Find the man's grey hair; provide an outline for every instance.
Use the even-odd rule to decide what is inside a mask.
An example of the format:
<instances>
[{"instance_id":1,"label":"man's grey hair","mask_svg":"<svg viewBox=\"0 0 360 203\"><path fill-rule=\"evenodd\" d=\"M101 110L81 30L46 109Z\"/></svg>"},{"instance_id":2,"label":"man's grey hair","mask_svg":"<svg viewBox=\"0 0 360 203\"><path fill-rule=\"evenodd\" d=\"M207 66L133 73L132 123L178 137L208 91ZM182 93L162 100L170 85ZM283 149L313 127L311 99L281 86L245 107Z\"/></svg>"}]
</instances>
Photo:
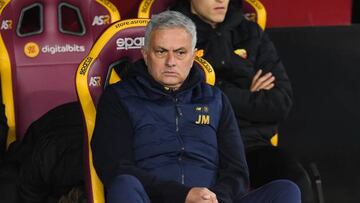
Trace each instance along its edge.
<instances>
[{"instance_id":1,"label":"man's grey hair","mask_svg":"<svg viewBox=\"0 0 360 203\"><path fill-rule=\"evenodd\" d=\"M151 35L153 31L158 29L175 28L183 28L186 32L190 34L192 39L192 45L193 51L195 48L197 39L196 32L196 27L193 21L189 18L181 13L180 12L167 10L161 13L152 16L146 28L145 35L144 49L149 51L150 45Z\"/></svg>"}]
</instances>

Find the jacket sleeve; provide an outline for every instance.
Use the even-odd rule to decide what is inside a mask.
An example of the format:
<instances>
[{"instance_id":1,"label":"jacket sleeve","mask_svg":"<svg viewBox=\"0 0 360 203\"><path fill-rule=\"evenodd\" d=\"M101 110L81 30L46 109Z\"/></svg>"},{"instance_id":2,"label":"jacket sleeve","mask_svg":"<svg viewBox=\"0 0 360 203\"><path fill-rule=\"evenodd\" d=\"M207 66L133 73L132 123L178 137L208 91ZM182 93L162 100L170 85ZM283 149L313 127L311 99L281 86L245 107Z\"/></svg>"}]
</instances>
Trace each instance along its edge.
<instances>
[{"instance_id":1,"label":"jacket sleeve","mask_svg":"<svg viewBox=\"0 0 360 203\"><path fill-rule=\"evenodd\" d=\"M254 73L250 75L244 85L243 78L234 79L232 82L226 81L222 81L220 87L227 95L234 109L236 116L254 122L278 122L285 119L292 106L292 91L290 82L283 65L279 58L275 48L266 33L264 33L260 30L258 30L259 43L257 48L252 48L255 52L255 62L249 63L244 62L243 64L253 66L249 68L254 70ZM261 69L265 72L271 72L275 78L275 86L270 90L262 90L258 92L251 92L250 87L252 79L255 73L258 69Z\"/></svg>"},{"instance_id":2,"label":"jacket sleeve","mask_svg":"<svg viewBox=\"0 0 360 203\"><path fill-rule=\"evenodd\" d=\"M215 186L209 189L216 193L219 202L231 202L236 197L244 195L248 189L249 185L249 176L248 169L245 157L244 147L237 123L232 109L227 97L223 94L223 108L220 122L217 134L218 138L219 160L218 178Z\"/></svg>"},{"instance_id":3,"label":"jacket sleeve","mask_svg":"<svg viewBox=\"0 0 360 203\"><path fill-rule=\"evenodd\" d=\"M160 199L164 202L175 202L184 203L188 192L190 188L184 186L174 181L162 181L158 178L137 167L134 160L133 143L133 137L134 133L132 128L132 124L126 111L117 96L112 86L109 86L104 92L100 99L97 109L96 123L91 144L93 154L94 166L101 180L104 184L106 188L116 176L125 174L134 176L142 183L148 195L155 198Z\"/></svg>"}]
</instances>

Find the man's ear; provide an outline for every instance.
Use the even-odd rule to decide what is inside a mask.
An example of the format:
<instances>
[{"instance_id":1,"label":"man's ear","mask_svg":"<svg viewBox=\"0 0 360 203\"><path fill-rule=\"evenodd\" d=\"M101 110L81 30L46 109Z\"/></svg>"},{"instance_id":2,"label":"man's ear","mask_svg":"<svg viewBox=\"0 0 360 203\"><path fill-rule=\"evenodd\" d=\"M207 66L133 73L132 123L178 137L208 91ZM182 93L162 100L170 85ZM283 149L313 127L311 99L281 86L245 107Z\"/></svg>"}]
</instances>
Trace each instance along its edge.
<instances>
[{"instance_id":1,"label":"man's ear","mask_svg":"<svg viewBox=\"0 0 360 203\"><path fill-rule=\"evenodd\" d=\"M142 47L141 50L142 55L146 65L147 65L147 58L148 54L144 47Z\"/></svg>"}]
</instances>

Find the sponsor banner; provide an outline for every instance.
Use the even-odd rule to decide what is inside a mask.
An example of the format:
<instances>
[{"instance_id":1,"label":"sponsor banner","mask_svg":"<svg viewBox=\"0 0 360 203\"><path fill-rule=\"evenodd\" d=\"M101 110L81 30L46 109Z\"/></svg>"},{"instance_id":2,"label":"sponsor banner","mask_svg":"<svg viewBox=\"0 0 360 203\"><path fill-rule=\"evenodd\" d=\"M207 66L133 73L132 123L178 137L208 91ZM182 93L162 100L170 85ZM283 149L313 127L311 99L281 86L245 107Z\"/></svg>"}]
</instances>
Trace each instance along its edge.
<instances>
[{"instance_id":1,"label":"sponsor banner","mask_svg":"<svg viewBox=\"0 0 360 203\"><path fill-rule=\"evenodd\" d=\"M80 73L81 75L85 75L89 67L93 60L93 58L91 57L86 57L81 66Z\"/></svg>"},{"instance_id":2,"label":"sponsor banner","mask_svg":"<svg viewBox=\"0 0 360 203\"><path fill-rule=\"evenodd\" d=\"M152 5L154 0L147 0L143 2L143 5L141 9L141 12L146 13L148 13L151 7L151 5Z\"/></svg>"},{"instance_id":3,"label":"sponsor banner","mask_svg":"<svg viewBox=\"0 0 360 203\"><path fill-rule=\"evenodd\" d=\"M64 45L45 45L45 46L41 48L41 52L45 54L49 54L48 53L52 55L59 53L74 53L85 52L85 46L81 45L74 44L70 45L71 44L66 44Z\"/></svg>"},{"instance_id":4,"label":"sponsor banner","mask_svg":"<svg viewBox=\"0 0 360 203\"><path fill-rule=\"evenodd\" d=\"M147 24L149 21L149 19L137 19L133 20L129 20L121 21L115 24L115 28L118 29L120 29L125 26L125 27L128 26L135 24L145 24L143 23Z\"/></svg>"},{"instance_id":5,"label":"sponsor banner","mask_svg":"<svg viewBox=\"0 0 360 203\"><path fill-rule=\"evenodd\" d=\"M139 37L133 38L128 37L124 38L119 38L116 40L116 44L117 50L123 50L134 49L138 49L144 46L144 37Z\"/></svg>"},{"instance_id":6,"label":"sponsor banner","mask_svg":"<svg viewBox=\"0 0 360 203\"><path fill-rule=\"evenodd\" d=\"M53 54L66 53L78 53L85 52L85 46L81 45L74 44L70 45L71 44L59 45L46 45L40 48L38 44L34 42L27 42L24 47L24 51L25 55L31 58L37 57L41 50L41 53L55 55Z\"/></svg>"}]
</instances>

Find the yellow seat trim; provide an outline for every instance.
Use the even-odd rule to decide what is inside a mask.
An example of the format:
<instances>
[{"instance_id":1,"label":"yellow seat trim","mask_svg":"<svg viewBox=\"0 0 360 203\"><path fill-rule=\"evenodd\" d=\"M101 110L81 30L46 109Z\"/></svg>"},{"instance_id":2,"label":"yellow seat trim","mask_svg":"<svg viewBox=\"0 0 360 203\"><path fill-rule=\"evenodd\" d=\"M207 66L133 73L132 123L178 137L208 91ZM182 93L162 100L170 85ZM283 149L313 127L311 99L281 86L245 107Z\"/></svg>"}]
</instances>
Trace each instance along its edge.
<instances>
[{"instance_id":1,"label":"yellow seat trim","mask_svg":"<svg viewBox=\"0 0 360 203\"><path fill-rule=\"evenodd\" d=\"M115 22L120 20L121 19L120 14L117 9L115 5L113 5L110 1L106 0L96 0L96 2L100 4L107 9L110 14L111 20L111 22Z\"/></svg>"},{"instance_id":2,"label":"yellow seat trim","mask_svg":"<svg viewBox=\"0 0 360 203\"><path fill-rule=\"evenodd\" d=\"M7 136L7 142L6 146L8 147L10 144L16 140L16 131L15 116L15 112L13 92L12 71L10 58L6 47L0 32L0 62L1 60L0 68L1 88L3 104L5 105L5 114L7 118L7 124L9 128ZM1 15L5 7L9 4L11 0L2 0L0 4L0 15Z\"/></svg>"},{"instance_id":3,"label":"yellow seat trim","mask_svg":"<svg viewBox=\"0 0 360 203\"><path fill-rule=\"evenodd\" d=\"M119 21L113 24L108 28L105 31L96 42L93 46L90 52L86 58L81 62L78 68L76 75L76 87L78 94L79 100L82 107L83 112L86 125L86 129L88 137L89 159L90 175L90 179L92 187L92 191L94 203L105 203L104 194L104 189L102 184L99 178L96 173L95 169L93 165L93 161L90 143L95 125L96 113L96 109L89 91L88 86L88 79L89 69L93 63L105 46L114 35L121 30L133 27L142 26L146 26L149 20L147 19L129 19L127 20Z\"/></svg>"},{"instance_id":4,"label":"yellow seat trim","mask_svg":"<svg viewBox=\"0 0 360 203\"><path fill-rule=\"evenodd\" d=\"M153 4L155 0L142 0L139 6L138 13L138 18L150 18L150 12L152 5Z\"/></svg>"},{"instance_id":5,"label":"yellow seat trim","mask_svg":"<svg viewBox=\"0 0 360 203\"><path fill-rule=\"evenodd\" d=\"M267 13L265 8L263 4L260 1L256 0L244 0L249 4L255 9L257 17L257 21L258 25L263 29L261 30L265 30L267 17Z\"/></svg>"},{"instance_id":6,"label":"yellow seat trim","mask_svg":"<svg viewBox=\"0 0 360 203\"><path fill-rule=\"evenodd\" d=\"M211 85L215 85L215 74L214 70L212 66L209 62L202 58L196 56L195 58L195 62L200 65L200 66L203 70L205 75L205 80L207 84Z\"/></svg>"}]
</instances>

